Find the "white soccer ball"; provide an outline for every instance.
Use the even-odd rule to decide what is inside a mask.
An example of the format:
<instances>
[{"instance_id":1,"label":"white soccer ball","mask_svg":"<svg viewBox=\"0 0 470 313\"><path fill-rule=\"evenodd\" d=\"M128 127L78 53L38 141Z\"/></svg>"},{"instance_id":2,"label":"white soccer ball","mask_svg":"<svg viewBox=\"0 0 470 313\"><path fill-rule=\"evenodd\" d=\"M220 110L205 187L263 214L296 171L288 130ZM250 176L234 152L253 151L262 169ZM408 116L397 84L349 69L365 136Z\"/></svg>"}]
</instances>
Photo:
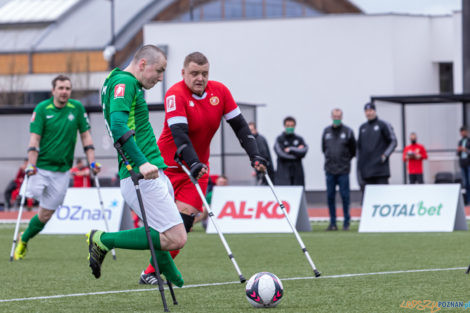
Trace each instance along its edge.
<instances>
[{"instance_id":1,"label":"white soccer ball","mask_svg":"<svg viewBox=\"0 0 470 313\"><path fill-rule=\"evenodd\" d=\"M261 272L252 276L248 281L246 285L246 297L249 303L253 306L259 308L268 308L275 307L279 303L282 298L283 294L283 286L281 280L275 275L271 273L267 272Z\"/></svg>"}]
</instances>

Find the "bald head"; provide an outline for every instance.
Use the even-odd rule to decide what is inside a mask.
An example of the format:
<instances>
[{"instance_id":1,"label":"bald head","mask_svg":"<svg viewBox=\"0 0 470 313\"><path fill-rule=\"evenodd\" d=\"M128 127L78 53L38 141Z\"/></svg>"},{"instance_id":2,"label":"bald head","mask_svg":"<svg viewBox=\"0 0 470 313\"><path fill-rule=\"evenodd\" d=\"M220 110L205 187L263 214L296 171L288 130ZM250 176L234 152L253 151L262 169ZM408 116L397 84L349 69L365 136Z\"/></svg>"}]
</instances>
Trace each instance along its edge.
<instances>
[{"instance_id":1,"label":"bald head","mask_svg":"<svg viewBox=\"0 0 470 313\"><path fill-rule=\"evenodd\" d=\"M145 59L147 64L154 64L159 61L163 58L166 59L166 57L165 53L161 49L156 46L152 45L146 45L142 47L135 53L132 63L138 64L140 60Z\"/></svg>"},{"instance_id":2,"label":"bald head","mask_svg":"<svg viewBox=\"0 0 470 313\"><path fill-rule=\"evenodd\" d=\"M336 108L331 111L331 117L333 121L333 126L336 127L337 127L342 124L341 123L343 113L341 109L337 108Z\"/></svg>"},{"instance_id":3,"label":"bald head","mask_svg":"<svg viewBox=\"0 0 470 313\"><path fill-rule=\"evenodd\" d=\"M137 80L139 81L143 88L150 89L155 86L158 82L163 80L163 76L167 65L166 57L163 51L157 47L153 45L146 45L141 48L136 52L132 61L124 71L126 71L134 75Z\"/></svg>"}]
</instances>

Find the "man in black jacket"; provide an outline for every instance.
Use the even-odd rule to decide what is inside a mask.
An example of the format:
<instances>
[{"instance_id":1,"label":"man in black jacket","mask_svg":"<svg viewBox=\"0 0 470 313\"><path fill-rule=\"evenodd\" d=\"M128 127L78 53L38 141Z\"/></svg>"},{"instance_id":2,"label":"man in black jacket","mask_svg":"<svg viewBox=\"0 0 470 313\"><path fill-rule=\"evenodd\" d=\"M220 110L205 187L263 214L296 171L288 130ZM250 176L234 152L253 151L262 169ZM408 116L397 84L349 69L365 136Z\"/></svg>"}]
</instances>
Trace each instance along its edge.
<instances>
[{"instance_id":1,"label":"man in black jacket","mask_svg":"<svg viewBox=\"0 0 470 313\"><path fill-rule=\"evenodd\" d=\"M294 118L289 116L284 119L284 124L285 130L281 135L277 137L274 149L278 157L277 161L276 182L277 185L300 185L304 186L304 173L302 163L302 159L306 154L308 150L308 147L302 137L299 136L294 133L296 122Z\"/></svg>"},{"instance_id":2,"label":"man in black jacket","mask_svg":"<svg viewBox=\"0 0 470 313\"><path fill-rule=\"evenodd\" d=\"M276 180L275 179L275 174L273 164L269 147L266 140L264 136L260 135L257 130L255 122L249 122L248 125L252 134L255 138L258 146L260 156L267 161L267 172L272 181ZM267 182L264 173L256 170L257 183L263 185L267 185Z\"/></svg>"},{"instance_id":3,"label":"man in black jacket","mask_svg":"<svg viewBox=\"0 0 470 313\"><path fill-rule=\"evenodd\" d=\"M367 103L364 108L365 114L368 121L360 126L357 144L358 154L358 180L363 193L366 184L388 184L388 180L390 176L389 156L390 157L397 145L397 140L393 129L390 123L377 118L375 103Z\"/></svg>"},{"instance_id":4,"label":"man in black jacket","mask_svg":"<svg viewBox=\"0 0 470 313\"><path fill-rule=\"evenodd\" d=\"M342 110L338 108L332 110L331 116L333 121L332 125L325 128L322 137L322 150L325 156L325 161L324 168L326 176L327 196L330 218L330 223L327 230L337 230L336 219L336 205L335 201L336 191L336 187L338 184L343 206L344 219L343 226L343 230L349 230L350 218L349 210L350 200L350 193L349 176L351 165L351 159L355 156L356 150L356 143L352 129L342 123Z\"/></svg>"},{"instance_id":5,"label":"man in black jacket","mask_svg":"<svg viewBox=\"0 0 470 313\"><path fill-rule=\"evenodd\" d=\"M468 136L468 131L466 127L462 126L460 130L461 139L459 140L457 149L457 153L459 160L459 165L461 169L462 176L462 180L465 187L466 192L465 199L465 204L470 203L470 139Z\"/></svg>"}]
</instances>

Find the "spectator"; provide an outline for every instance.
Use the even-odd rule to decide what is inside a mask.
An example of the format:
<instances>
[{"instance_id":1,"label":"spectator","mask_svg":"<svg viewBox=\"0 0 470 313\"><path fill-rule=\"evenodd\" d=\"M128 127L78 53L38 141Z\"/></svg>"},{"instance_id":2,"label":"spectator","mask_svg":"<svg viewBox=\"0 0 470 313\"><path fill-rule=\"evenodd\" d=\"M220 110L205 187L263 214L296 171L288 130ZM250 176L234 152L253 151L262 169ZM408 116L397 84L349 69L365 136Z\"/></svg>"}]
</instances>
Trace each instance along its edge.
<instances>
[{"instance_id":1,"label":"spectator","mask_svg":"<svg viewBox=\"0 0 470 313\"><path fill-rule=\"evenodd\" d=\"M459 140L457 150L457 154L459 158L459 164L461 169L462 177L462 181L465 187L466 193L465 200L465 204L470 203L470 159L469 155L470 151L470 141L468 137L468 130L466 126L461 126L460 131L461 139Z\"/></svg>"},{"instance_id":2,"label":"spectator","mask_svg":"<svg viewBox=\"0 0 470 313\"><path fill-rule=\"evenodd\" d=\"M408 167L409 180L410 184L424 184L423 173L423 160L427 159L427 154L426 150L423 145L417 143L417 135L413 131L410 135L410 140L411 144L405 147L403 154L403 160L408 163L407 169Z\"/></svg>"},{"instance_id":3,"label":"spectator","mask_svg":"<svg viewBox=\"0 0 470 313\"><path fill-rule=\"evenodd\" d=\"M10 181L10 182L7 186L4 192L5 204L5 209L7 210L11 208L13 203L17 197L25 176L25 170L28 164L28 159L24 159L23 163L18 170L15 179Z\"/></svg>"},{"instance_id":4,"label":"spectator","mask_svg":"<svg viewBox=\"0 0 470 313\"><path fill-rule=\"evenodd\" d=\"M390 176L389 158L398 144L396 138L393 128L391 124L378 118L376 112L376 108L374 103L367 103L364 108L365 114L368 121L360 126L357 144L358 154L357 152L358 172L358 180L361 187L361 191L364 192L365 186L369 184L388 184L388 180Z\"/></svg>"},{"instance_id":5,"label":"spectator","mask_svg":"<svg viewBox=\"0 0 470 313\"><path fill-rule=\"evenodd\" d=\"M349 205L350 207L350 191L349 176L351 165L351 159L355 156L356 150L356 143L352 129L342 123L342 110L338 108L332 110L331 115L333 123L324 129L322 137L322 150L325 156L325 162L324 167L326 176L327 196L330 218L330 223L327 229L329 231L338 229L336 223L336 204L335 200L336 192L336 187L338 184L343 206L344 219L343 226L343 230L349 230L350 220Z\"/></svg>"},{"instance_id":6,"label":"spectator","mask_svg":"<svg viewBox=\"0 0 470 313\"><path fill-rule=\"evenodd\" d=\"M269 147L266 140L264 136L260 135L257 130L255 122L248 123L250 130L252 134L255 138L257 142L260 155L262 157L267 161L267 172L272 181L276 180L275 179L275 174L273 164ZM255 171L257 179L257 184L267 185L267 182L264 173L259 171Z\"/></svg>"},{"instance_id":7,"label":"spectator","mask_svg":"<svg viewBox=\"0 0 470 313\"><path fill-rule=\"evenodd\" d=\"M294 133L296 122L293 117L288 116L284 120L284 125L285 131L277 137L274 149L278 157L277 161L276 184L279 185L300 185L304 186L304 173L302 163L302 158L304 158L308 150L308 147L302 137L299 136Z\"/></svg>"},{"instance_id":8,"label":"spectator","mask_svg":"<svg viewBox=\"0 0 470 313\"><path fill-rule=\"evenodd\" d=\"M71 169L70 171L73 177L73 187L91 187L90 173L90 169L84 164L82 159L78 158L76 161L76 166Z\"/></svg>"}]
</instances>

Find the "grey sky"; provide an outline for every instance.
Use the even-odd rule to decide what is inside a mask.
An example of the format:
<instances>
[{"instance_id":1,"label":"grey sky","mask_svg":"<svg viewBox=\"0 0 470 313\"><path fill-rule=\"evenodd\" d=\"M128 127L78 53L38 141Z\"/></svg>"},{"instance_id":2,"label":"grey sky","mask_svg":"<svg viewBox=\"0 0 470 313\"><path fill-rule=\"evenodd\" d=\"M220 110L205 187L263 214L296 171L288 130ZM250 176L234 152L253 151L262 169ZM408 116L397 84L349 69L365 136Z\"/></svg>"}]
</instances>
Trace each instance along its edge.
<instances>
[{"instance_id":1,"label":"grey sky","mask_svg":"<svg viewBox=\"0 0 470 313\"><path fill-rule=\"evenodd\" d=\"M422 14L429 14L433 15L440 14L450 14L452 11L461 10L461 0L349 0L362 9L366 13L388 13L392 12L397 13Z\"/></svg>"}]
</instances>

